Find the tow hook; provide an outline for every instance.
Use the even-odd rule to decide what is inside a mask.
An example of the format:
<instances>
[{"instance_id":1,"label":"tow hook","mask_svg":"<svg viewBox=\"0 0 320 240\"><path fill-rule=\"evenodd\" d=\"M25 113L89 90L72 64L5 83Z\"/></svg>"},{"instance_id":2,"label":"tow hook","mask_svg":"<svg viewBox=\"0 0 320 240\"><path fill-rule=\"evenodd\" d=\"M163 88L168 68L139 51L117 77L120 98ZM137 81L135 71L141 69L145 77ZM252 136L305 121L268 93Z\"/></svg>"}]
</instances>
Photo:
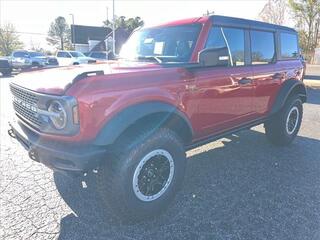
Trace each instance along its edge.
<instances>
[{"instance_id":1,"label":"tow hook","mask_svg":"<svg viewBox=\"0 0 320 240\"><path fill-rule=\"evenodd\" d=\"M29 157L33 160L39 162L39 157L37 151L33 150L35 149L30 149L28 152Z\"/></svg>"},{"instance_id":2,"label":"tow hook","mask_svg":"<svg viewBox=\"0 0 320 240\"><path fill-rule=\"evenodd\" d=\"M8 132L9 136L13 138L16 138L16 136L13 130L14 129L9 129Z\"/></svg>"}]
</instances>

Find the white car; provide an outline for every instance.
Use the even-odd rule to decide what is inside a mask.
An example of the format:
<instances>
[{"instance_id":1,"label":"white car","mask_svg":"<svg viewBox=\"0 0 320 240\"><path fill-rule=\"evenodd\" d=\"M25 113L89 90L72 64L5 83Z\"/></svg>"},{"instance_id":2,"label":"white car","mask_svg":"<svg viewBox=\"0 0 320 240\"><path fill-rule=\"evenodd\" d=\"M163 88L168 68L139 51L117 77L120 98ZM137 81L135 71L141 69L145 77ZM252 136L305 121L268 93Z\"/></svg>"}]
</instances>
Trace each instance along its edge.
<instances>
[{"instance_id":1,"label":"white car","mask_svg":"<svg viewBox=\"0 0 320 240\"><path fill-rule=\"evenodd\" d=\"M81 64L95 63L96 61L94 58L88 57L83 54L83 53L76 51L58 51L56 57L60 66L78 65Z\"/></svg>"}]
</instances>

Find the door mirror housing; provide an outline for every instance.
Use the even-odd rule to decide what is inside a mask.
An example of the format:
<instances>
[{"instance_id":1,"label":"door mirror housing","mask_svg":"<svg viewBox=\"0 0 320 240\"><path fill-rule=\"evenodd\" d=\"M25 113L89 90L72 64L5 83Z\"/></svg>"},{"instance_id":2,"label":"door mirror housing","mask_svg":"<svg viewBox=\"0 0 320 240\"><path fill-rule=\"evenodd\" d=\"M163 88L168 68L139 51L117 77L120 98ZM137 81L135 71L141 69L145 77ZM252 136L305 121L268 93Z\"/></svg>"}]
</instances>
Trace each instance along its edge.
<instances>
[{"instance_id":1,"label":"door mirror housing","mask_svg":"<svg viewBox=\"0 0 320 240\"><path fill-rule=\"evenodd\" d=\"M213 66L229 66L230 58L227 47L223 47L221 48L207 48L199 52L198 59L199 64L202 66L208 67Z\"/></svg>"}]
</instances>

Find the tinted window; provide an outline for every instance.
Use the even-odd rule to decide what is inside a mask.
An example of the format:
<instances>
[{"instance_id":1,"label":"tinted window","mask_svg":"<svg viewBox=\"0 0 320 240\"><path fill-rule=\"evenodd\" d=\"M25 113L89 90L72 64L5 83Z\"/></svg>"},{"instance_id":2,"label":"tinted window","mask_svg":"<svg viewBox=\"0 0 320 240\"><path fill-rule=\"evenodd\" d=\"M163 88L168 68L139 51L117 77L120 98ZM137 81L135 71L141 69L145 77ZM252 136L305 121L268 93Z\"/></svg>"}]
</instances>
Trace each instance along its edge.
<instances>
[{"instance_id":1,"label":"tinted window","mask_svg":"<svg viewBox=\"0 0 320 240\"><path fill-rule=\"evenodd\" d=\"M284 58L297 58L298 56L298 44L297 35L293 34L286 33L282 33L280 34L281 44L281 57Z\"/></svg>"},{"instance_id":2,"label":"tinted window","mask_svg":"<svg viewBox=\"0 0 320 240\"><path fill-rule=\"evenodd\" d=\"M16 57L24 58L28 58L29 56L28 52L14 52L13 56Z\"/></svg>"},{"instance_id":3,"label":"tinted window","mask_svg":"<svg viewBox=\"0 0 320 240\"><path fill-rule=\"evenodd\" d=\"M92 52L90 56L94 58L102 59L106 59L107 57L106 58L106 53L100 52Z\"/></svg>"},{"instance_id":4,"label":"tinted window","mask_svg":"<svg viewBox=\"0 0 320 240\"><path fill-rule=\"evenodd\" d=\"M66 52L58 52L57 57L66 58L70 58L70 55Z\"/></svg>"},{"instance_id":5,"label":"tinted window","mask_svg":"<svg viewBox=\"0 0 320 240\"><path fill-rule=\"evenodd\" d=\"M72 51L70 51L70 54L74 57L85 57L85 55L80 52Z\"/></svg>"},{"instance_id":6,"label":"tinted window","mask_svg":"<svg viewBox=\"0 0 320 240\"><path fill-rule=\"evenodd\" d=\"M274 34L270 32L256 31L251 31L250 36L251 34L251 50L252 64L265 64L272 63L275 59L275 51Z\"/></svg>"},{"instance_id":7,"label":"tinted window","mask_svg":"<svg viewBox=\"0 0 320 240\"><path fill-rule=\"evenodd\" d=\"M43 53L37 52L29 52L30 56L33 57L38 57L45 56Z\"/></svg>"},{"instance_id":8,"label":"tinted window","mask_svg":"<svg viewBox=\"0 0 320 240\"><path fill-rule=\"evenodd\" d=\"M245 46L244 41L244 30L232 28L213 27L210 32L206 45L206 48L210 48L225 49L225 55L229 57L228 66L239 66L244 65L244 50Z\"/></svg>"}]
</instances>

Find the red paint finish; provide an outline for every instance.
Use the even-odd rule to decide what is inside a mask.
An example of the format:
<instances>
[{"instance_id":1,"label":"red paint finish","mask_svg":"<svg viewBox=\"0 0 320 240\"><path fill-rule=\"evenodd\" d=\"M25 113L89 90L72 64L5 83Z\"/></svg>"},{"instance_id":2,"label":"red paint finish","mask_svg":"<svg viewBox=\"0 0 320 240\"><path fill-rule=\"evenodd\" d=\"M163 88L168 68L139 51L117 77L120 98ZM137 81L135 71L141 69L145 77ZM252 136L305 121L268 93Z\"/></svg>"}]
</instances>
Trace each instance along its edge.
<instances>
[{"instance_id":1,"label":"red paint finish","mask_svg":"<svg viewBox=\"0 0 320 240\"><path fill-rule=\"evenodd\" d=\"M76 136L70 136L44 135L45 137L63 141L76 142L86 142L94 139L105 124L117 114L129 106L148 101L158 101L170 104L177 107L190 121L194 132L194 142L210 135L219 133L253 120L267 115L284 80L291 78L301 79L303 65L298 61L281 61L274 64L230 67L214 67L189 69L184 67L165 67L158 64L150 63L116 61L88 66L82 65L24 74L17 79L16 83L29 89L43 93L74 96L78 100L80 123L80 131ZM173 22L159 26L173 26L185 24L202 23L202 28L193 53L189 63L196 62L200 51L204 48L212 23L208 17L202 17ZM87 71L97 71L102 69L105 74L100 76L91 76L72 84L72 79L80 73ZM240 84L240 79L253 79L250 84Z\"/></svg>"}]
</instances>

